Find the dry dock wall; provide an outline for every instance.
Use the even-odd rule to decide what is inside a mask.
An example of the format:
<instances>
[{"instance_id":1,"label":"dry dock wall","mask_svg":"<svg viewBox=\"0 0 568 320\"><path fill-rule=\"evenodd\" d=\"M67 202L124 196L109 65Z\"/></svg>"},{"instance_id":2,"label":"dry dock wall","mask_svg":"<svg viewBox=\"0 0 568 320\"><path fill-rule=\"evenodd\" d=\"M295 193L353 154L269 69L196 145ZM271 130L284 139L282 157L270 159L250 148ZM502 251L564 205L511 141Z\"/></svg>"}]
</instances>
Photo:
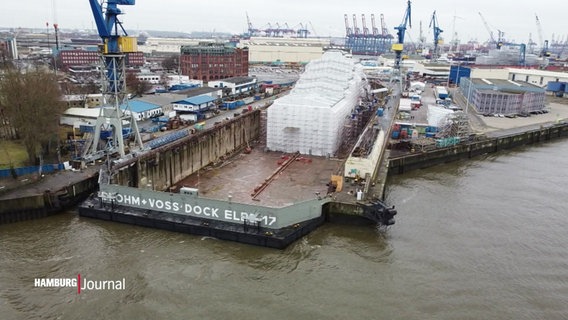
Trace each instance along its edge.
<instances>
[{"instance_id":1,"label":"dry dock wall","mask_svg":"<svg viewBox=\"0 0 568 320\"><path fill-rule=\"evenodd\" d=\"M261 110L255 110L238 115L233 118L208 129L196 133L159 148L152 150L133 159L122 162L114 167L118 172L112 177L112 183L120 185L160 191L166 191L174 184L209 165L218 162L232 153L246 147L248 143L259 138Z\"/></svg>"},{"instance_id":2,"label":"dry dock wall","mask_svg":"<svg viewBox=\"0 0 568 320\"><path fill-rule=\"evenodd\" d=\"M519 133L500 136L495 138L485 139L478 141L473 141L451 147L438 149L420 153L413 153L403 156L389 159L389 174L399 174L416 169L420 169L458 160L470 158L485 154L491 153L540 142L544 142L558 138L568 136L568 124L557 124L547 127L542 127L538 129L524 131Z\"/></svg>"}]
</instances>

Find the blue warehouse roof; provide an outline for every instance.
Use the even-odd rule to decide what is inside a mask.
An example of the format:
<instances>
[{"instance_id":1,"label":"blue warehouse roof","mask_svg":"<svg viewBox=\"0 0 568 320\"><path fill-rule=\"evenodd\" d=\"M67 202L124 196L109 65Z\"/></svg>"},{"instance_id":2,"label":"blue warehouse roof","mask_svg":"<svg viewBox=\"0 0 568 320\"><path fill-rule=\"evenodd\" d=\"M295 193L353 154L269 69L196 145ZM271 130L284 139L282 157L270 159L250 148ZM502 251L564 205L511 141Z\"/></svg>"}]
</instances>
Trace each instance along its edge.
<instances>
[{"instance_id":1,"label":"blue warehouse roof","mask_svg":"<svg viewBox=\"0 0 568 320\"><path fill-rule=\"evenodd\" d=\"M142 113L143 112L160 108L160 106L158 105L146 102L137 100L131 100L127 102L129 106L131 111L138 113ZM121 105L121 109L125 110L126 108L126 104L122 104L124 105Z\"/></svg>"},{"instance_id":2,"label":"blue warehouse roof","mask_svg":"<svg viewBox=\"0 0 568 320\"><path fill-rule=\"evenodd\" d=\"M173 102L173 103L178 104L200 105L211 102L215 101L216 99L206 95L199 95L201 96L196 96Z\"/></svg>"}]
</instances>

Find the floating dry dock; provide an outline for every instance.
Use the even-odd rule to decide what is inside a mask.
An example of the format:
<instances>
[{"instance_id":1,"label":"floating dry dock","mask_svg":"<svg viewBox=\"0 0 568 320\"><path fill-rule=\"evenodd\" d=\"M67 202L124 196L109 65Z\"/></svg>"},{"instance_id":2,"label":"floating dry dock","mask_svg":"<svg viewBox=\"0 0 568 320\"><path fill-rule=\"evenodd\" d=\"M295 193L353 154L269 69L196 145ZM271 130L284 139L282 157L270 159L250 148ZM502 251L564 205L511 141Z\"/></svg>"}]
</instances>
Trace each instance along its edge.
<instances>
[{"instance_id":1,"label":"floating dry dock","mask_svg":"<svg viewBox=\"0 0 568 320\"><path fill-rule=\"evenodd\" d=\"M341 167L341 160L266 152L254 148L250 154L241 153L217 166L194 174L173 187L177 192L159 192L142 188L137 188L101 183L98 195L90 198L79 207L79 214L83 216L174 231L208 236L251 244L276 248L283 248L318 227L324 222L333 202L337 200L330 192L329 177ZM395 211L389 208L358 205L353 201L353 209L357 208L360 216L379 223L392 224ZM349 196L356 201L355 194Z\"/></svg>"},{"instance_id":2,"label":"floating dry dock","mask_svg":"<svg viewBox=\"0 0 568 320\"><path fill-rule=\"evenodd\" d=\"M113 164L110 174L101 172L98 194L92 196L77 209L82 216L213 237L275 248L283 248L322 224L329 217L339 213L386 225L393 224L396 211L392 208L388 208L375 198L372 202L363 201L361 194L368 189L362 180L333 180L333 175L342 177L345 160L321 157L265 151L259 138L262 130L261 110L256 110L238 115L229 121L162 147ZM377 144L383 144L385 139L377 139ZM253 147L251 153L245 152L249 146Z\"/></svg>"}]
</instances>

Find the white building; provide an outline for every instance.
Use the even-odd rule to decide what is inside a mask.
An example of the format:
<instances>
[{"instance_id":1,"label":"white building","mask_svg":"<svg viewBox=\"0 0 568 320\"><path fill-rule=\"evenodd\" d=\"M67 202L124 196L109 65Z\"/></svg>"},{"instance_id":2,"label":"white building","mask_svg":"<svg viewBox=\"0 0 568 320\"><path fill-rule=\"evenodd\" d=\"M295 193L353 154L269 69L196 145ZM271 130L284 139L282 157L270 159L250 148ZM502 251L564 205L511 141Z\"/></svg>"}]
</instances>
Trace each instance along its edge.
<instances>
[{"instance_id":1,"label":"white building","mask_svg":"<svg viewBox=\"0 0 568 320\"><path fill-rule=\"evenodd\" d=\"M66 103L69 108L90 108L97 107L101 105L103 101L103 96L100 92L99 94L86 94L64 95L62 99Z\"/></svg>"},{"instance_id":2,"label":"white building","mask_svg":"<svg viewBox=\"0 0 568 320\"><path fill-rule=\"evenodd\" d=\"M297 152L319 156L332 156L336 154L342 140L343 127L367 87L366 79L360 64L356 64L352 58L347 58L341 51L328 51L320 58L309 63L294 88L288 95L276 100L267 112L267 146L269 150L288 152Z\"/></svg>"},{"instance_id":3,"label":"white building","mask_svg":"<svg viewBox=\"0 0 568 320\"><path fill-rule=\"evenodd\" d=\"M203 39L173 38L162 38L148 37L143 45L138 45L138 50L146 54L165 53L172 53L179 54L182 45L196 45L204 41L214 41L210 39L205 40Z\"/></svg>"},{"instance_id":4,"label":"white building","mask_svg":"<svg viewBox=\"0 0 568 320\"><path fill-rule=\"evenodd\" d=\"M476 79L495 79L516 81L520 81L529 83L543 88L547 86L548 82L568 82L568 73L564 72L558 72L535 69L507 68L472 68L470 77Z\"/></svg>"},{"instance_id":5,"label":"white building","mask_svg":"<svg viewBox=\"0 0 568 320\"><path fill-rule=\"evenodd\" d=\"M312 60L320 58L323 54L325 48L330 47L331 41L327 39L301 38L284 38L262 37L251 37L249 40L240 40L239 47L248 47L249 51L249 63L267 63L279 61L286 63L306 63Z\"/></svg>"},{"instance_id":6,"label":"white building","mask_svg":"<svg viewBox=\"0 0 568 320\"><path fill-rule=\"evenodd\" d=\"M245 94L251 92L255 90L257 86L257 79L250 77L231 77L233 78L228 78L220 80L210 81L208 83L208 87L215 88L230 88L230 92L227 94L232 95Z\"/></svg>"}]
</instances>

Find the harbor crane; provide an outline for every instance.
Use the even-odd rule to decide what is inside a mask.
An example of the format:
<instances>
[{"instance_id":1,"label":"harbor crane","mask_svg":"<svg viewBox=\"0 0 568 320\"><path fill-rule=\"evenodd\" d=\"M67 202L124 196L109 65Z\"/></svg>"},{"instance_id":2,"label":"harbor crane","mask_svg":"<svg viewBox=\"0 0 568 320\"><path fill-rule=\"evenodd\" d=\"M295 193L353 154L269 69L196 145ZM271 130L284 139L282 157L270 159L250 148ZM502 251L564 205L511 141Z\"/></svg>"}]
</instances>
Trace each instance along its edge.
<instances>
[{"instance_id":1,"label":"harbor crane","mask_svg":"<svg viewBox=\"0 0 568 320\"><path fill-rule=\"evenodd\" d=\"M400 70L400 64L402 56L403 46L405 34L408 25L409 29L411 26L411 1L409 0L407 2L407 7L402 21L400 25L394 28L397 30L397 43L392 44L392 49L395 53L395 69Z\"/></svg>"},{"instance_id":2,"label":"harbor crane","mask_svg":"<svg viewBox=\"0 0 568 320\"><path fill-rule=\"evenodd\" d=\"M96 0L89 0L92 11L99 35L103 42L100 48L101 57L104 65L102 78L103 92L103 105L97 119L92 140L86 142L83 152L83 160L87 162L99 159L106 155L117 153L123 158L126 154L124 135L130 133L128 129L123 129L123 123L129 123L131 132L134 136L135 142L141 150L143 145L133 113L129 109L126 95L125 70L126 53L137 51L136 38L128 36L118 17L123 13L118 5L134 5L136 0L107 0L100 3ZM102 130L111 131L107 145L101 148L100 138ZM125 110L120 107L126 105Z\"/></svg>"},{"instance_id":3,"label":"harbor crane","mask_svg":"<svg viewBox=\"0 0 568 320\"><path fill-rule=\"evenodd\" d=\"M439 44L441 44L442 40L439 35L443 32L443 30L439 28L439 26L436 15L436 11L434 11L431 19L429 27L433 28L434 42L434 48L432 56L432 59L435 59L439 57Z\"/></svg>"},{"instance_id":4,"label":"harbor crane","mask_svg":"<svg viewBox=\"0 0 568 320\"><path fill-rule=\"evenodd\" d=\"M543 40L543 35L542 28L538 15L535 14L537 28L539 40L539 45L540 43L541 48L539 56L542 57L549 57L550 55L549 49L548 46L548 40Z\"/></svg>"},{"instance_id":5,"label":"harbor crane","mask_svg":"<svg viewBox=\"0 0 568 320\"><path fill-rule=\"evenodd\" d=\"M480 13L482 12L478 12L478 13L482 20L484 25L490 36L490 42L491 44L495 44L497 49L500 49L502 45L501 39L502 35L501 31L499 29L499 40L495 40L495 38L493 32L489 26L489 25L482 14Z\"/></svg>"}]
</instances>

